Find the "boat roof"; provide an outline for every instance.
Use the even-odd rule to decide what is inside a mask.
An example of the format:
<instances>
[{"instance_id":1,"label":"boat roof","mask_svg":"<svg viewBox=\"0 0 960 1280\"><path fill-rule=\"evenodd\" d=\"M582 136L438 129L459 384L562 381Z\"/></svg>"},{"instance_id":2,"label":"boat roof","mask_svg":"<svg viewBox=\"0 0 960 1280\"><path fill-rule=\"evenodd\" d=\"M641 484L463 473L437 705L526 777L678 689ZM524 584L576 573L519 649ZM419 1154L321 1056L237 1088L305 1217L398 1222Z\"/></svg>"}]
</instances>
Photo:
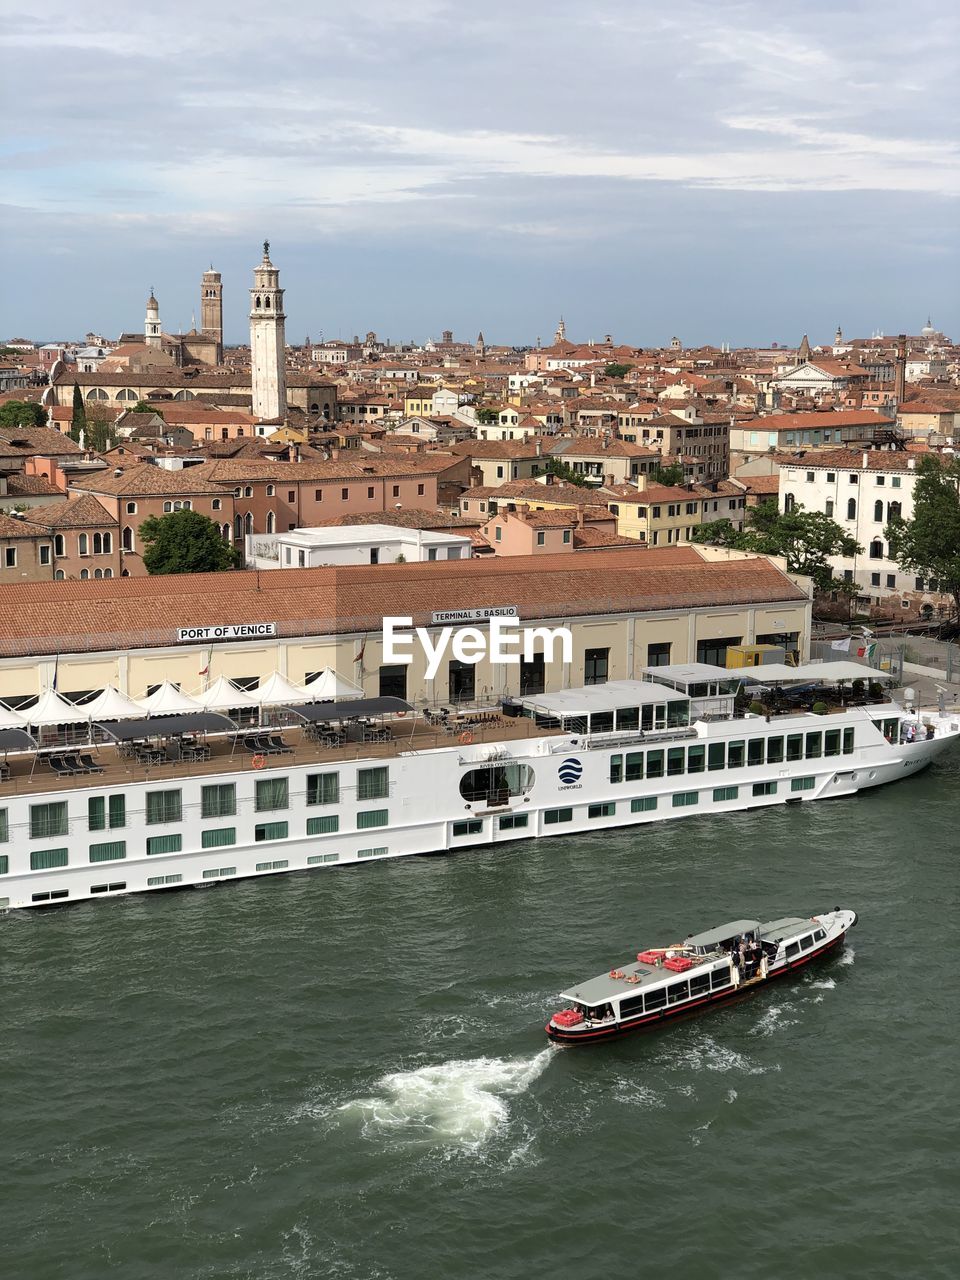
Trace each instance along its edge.
<instances>
[{"instance_id":1,"label":"boat roof","mask_svg":"<svg viewBox=\"0 0 960 1280\"><path fill-rule=\"evenodd\" d=\"M533 712L557 718L636 707L645 704L688 700L688 695L662 684L646 681L624 680L614 681L548 694L529 695L519 699L520 704Z\"/></svg>"},{"instance_id":2,"label":"boat roof","mask_svg":"<svg viewBox=\"0 0 960 1280\"><path fill-rule=\"evenodd\" d=\"M839 681L851 681L858 678L866 680L892 680L896 677L890 672L848 660L816 661L791 666L778 663L762 664L756 667L735 669L740 678L754 683L816 682L835 683Z\"/></svg>"},{"instance_id":3,"label":"boat roof","mask_svg":"<svg viewBox=\"0 0 960 1280\"><path fill-rule=\"evenodd\" d=\"M684 664L674 664L644 667L643 670L655 681L661 678L687 683L724 681L739 681L743 678L741 669L729 669L706 663L693 662Z\"/></svg>"},{"instance_id":4,"label":"boat roof","mask_svg":"<svg viewBox=\"0 0 960 1280\"><path fill-rule=\"evenodd\" d=\"M766 941L778 942L788 938L796 937L817 927L819 923L810 918L790 917L785 917L761 924L761 935Z\"/></svg>"},{"instance_id":5,"label":"boat roof","mask_svg":"<svg viewBox=\"0 0 960 1280\"><path fill-rule=\"evenodd\" d=\"M759 926L759 921L755 918L751 920L747 919L735 920L713 929L686 938L684 945L699 949L715 947L722 943L746 933L753 933Z\"/></svg>"}]
</instances>

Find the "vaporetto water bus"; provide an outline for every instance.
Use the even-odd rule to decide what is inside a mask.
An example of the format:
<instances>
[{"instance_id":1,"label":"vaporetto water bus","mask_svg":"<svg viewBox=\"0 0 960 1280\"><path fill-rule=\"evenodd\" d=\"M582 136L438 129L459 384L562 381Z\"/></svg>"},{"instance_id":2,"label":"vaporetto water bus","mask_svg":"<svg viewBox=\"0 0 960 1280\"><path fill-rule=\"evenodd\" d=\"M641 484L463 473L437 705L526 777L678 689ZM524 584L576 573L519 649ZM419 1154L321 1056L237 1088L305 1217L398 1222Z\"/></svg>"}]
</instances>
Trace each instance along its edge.
<instances>
[{"instance_id":1,"label":"vaporetto water bus","mask_svg":"<svg viewBox=\"0 0 960 1280\"><path fill-rule=\"evenodd\" d=\"M301 703L276 713L281 729L239 724L240 715L178 707L176 688L160 690L148 713L109 689L85 707L72 706L50 691L0 728L0 909L44 906L339 866L537 838L842 797L911 777L952 746L960 733L960 715L942 708L909 710L881 694L852 706L830 685L810 694L812 667L791 673L808 704L792 707L787 685L776 684L746 713L734 699L743 673L697 664L646 669L647 677L527 696L496 708L418 709L396 697Z\"/></svg>"},{"instance_id":2,"label":"vaporetto water bus","mask_svg":"<svg viewBox=\"0 0 960 1280\"><path fill-rule=\"evenodd\" d=\"M592 1043L637 1030L652 1029L672 1020L698 1014L753 993L841 947L849 929L857 924L857 913L838 908L814 917L783 917L764 923L747 920L732 921L665 948L653 948L637 953L636 962L627 963L560 994L573 1004L553 1015L544 1030L552 1040L568 1043Z\"/></svg>"}]
</instances>

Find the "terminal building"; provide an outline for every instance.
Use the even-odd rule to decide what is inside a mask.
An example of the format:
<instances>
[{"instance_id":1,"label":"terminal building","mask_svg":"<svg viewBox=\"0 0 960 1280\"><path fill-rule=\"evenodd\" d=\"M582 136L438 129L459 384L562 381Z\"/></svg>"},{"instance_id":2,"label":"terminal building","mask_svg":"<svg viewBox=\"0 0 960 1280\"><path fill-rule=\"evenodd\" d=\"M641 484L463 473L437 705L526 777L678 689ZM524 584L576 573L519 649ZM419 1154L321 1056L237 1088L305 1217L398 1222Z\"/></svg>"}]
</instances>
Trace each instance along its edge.
<instances>
[{"instance_id":1,"label":"terminal building","mask_svg":"<svg viewBox=\"0 0 960 1280\"><path fill-rule=\"evenodd\" d=\"M296 685L308 684L328 667L368 697L398 696L420 707L497 701L502 698L641 677L648 666L697 662L725 665L729 646L772 643L804 658L808 655L811 609L809 581L791 577L775 559L704 547L598 551L585 557L561 555L297 569L0 585L5 624L0 642L0 700L16 709L51 688L75 702L110 685L132 698L144 698L167 680L189 695L199 695L222 676L249 690L278 673ZM463 662L446 651L433 679L427 679L427 654L414 642L409 666L383 661L383 618L408 617L436 640L444 626L471 625L483 630L490 615L517 617L520 626L567 627L573 639L570 660L545 662L542 651L515 665Z\"/></svg>"}]
</instances>

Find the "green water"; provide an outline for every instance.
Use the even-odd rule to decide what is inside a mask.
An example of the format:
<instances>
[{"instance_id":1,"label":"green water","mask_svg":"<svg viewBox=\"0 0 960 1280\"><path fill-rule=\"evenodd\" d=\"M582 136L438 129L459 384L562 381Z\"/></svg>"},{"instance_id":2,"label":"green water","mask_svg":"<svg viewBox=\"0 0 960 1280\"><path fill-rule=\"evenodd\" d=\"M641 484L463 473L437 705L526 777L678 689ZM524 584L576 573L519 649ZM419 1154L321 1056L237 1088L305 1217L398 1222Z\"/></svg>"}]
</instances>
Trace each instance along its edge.
<instances>
[{"instance_id":1,"label":"green water","mask_svg":"<svg viewBox=\"0 0 960 1280\"><path fill-rule=\"evenodd\" d=\"M21 1280L332 1277L382 1280L685 1275L691 1277L952 1277L957 1274L956 1033L956 857L960 756L956 753L922 777L860 798L526 844L8 917L0 921L3 1109L0 1275ZM693 1022L594 1048L548 1048L542 1028L560 987L652 946L729 918L815 912L841 904L861 913L847 950L800 979Z\"/></svg>"}]
</instances>

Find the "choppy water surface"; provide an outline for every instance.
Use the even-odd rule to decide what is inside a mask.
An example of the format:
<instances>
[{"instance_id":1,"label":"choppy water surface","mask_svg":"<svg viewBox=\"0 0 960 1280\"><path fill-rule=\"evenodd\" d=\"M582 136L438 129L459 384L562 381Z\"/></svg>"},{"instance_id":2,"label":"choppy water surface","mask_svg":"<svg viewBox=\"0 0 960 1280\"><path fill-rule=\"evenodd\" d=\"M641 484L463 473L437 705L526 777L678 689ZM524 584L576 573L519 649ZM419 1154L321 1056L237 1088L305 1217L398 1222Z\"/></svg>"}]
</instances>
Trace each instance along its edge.
<instances>
[{"instance_id":1,"label":"choppy water surface","mask_svg":"<svg viewBox=\"0 0 960 1280\"><path fill-rule=\"evenodd\" d=\"M530 844L33 914L0 920L3 1108L0 1273L17 1280L332 1277L385 1280L663 1275L668 1267L700 1277L941 1277L956 1275L956 903L959 764L955 756L918 780L857 799ZM826 909L850 905L862 916L846 952L794 982L697 1021L594 1049L549 1047L541 1029L560 987L651 946L729 918Z\"/></svg>"}]
</instances>

